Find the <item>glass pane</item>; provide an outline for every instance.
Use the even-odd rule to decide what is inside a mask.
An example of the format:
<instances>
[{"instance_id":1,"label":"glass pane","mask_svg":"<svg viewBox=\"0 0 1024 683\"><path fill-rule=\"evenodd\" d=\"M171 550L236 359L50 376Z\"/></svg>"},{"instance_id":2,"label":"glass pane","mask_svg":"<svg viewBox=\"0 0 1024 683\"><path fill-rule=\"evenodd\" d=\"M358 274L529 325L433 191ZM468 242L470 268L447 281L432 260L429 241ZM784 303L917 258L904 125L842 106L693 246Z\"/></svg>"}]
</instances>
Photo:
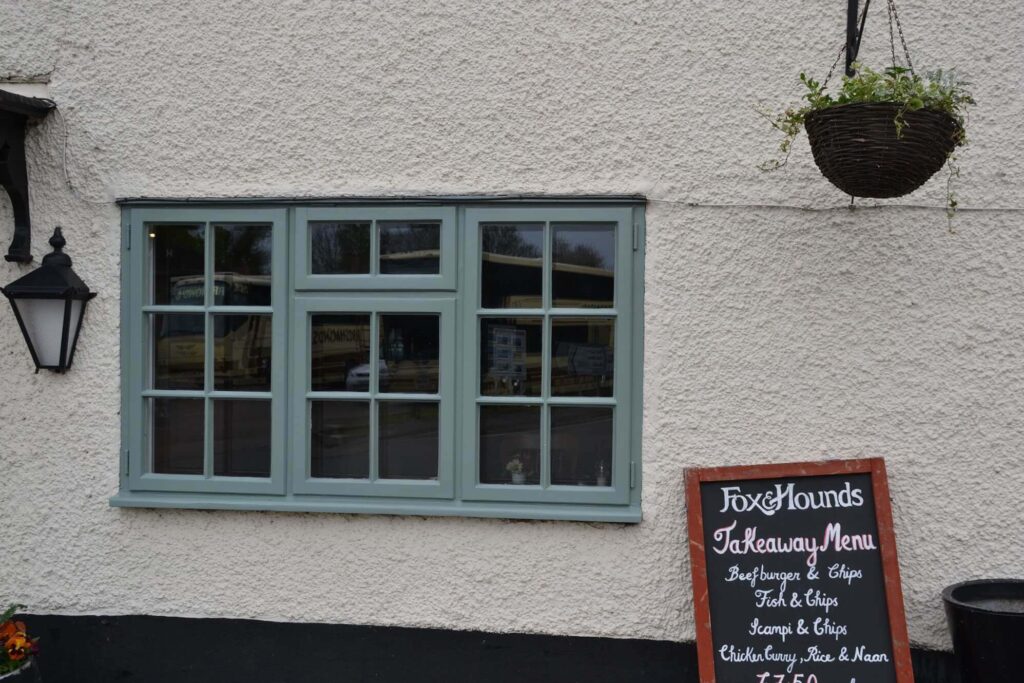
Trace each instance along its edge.
<instances>
[{"instance_id":1,"label":"glass pane","mask_svg":"<svg viewBox=\"0 0 1024 683\"><path fill-rule=\"evenodd\" d=\"M540 443L540 406L494 406L480 406L480 483L517 484L539 484L541 464Z\"/></svg>"},{"instance_id":2,"label":"glass pane","mask_svg":"<svg viewBox=\"0 0 1024 683\"><path fill-rule=\"evenodd\" d=\"M538 308L542 307L543 253L544 227L542 223L520 223L516 224L488 224L482 226L482 263L481 267L482 287L482 307L487 308Z\"/></svg>"},{"instance_id":3,"label":"glass pane","mask_svg":"<svg viewBox=\"0 0 1024 683\"><path fill-rule=\"evenodd\" d=\"M612 482L613 425L613 408L569 407L551 407L551 483L557 485L610 486Z\"/></svg>"},{"instance_id":4,"label":"glass pane","mask_svg":"<svg viewBox=\"0 0 1024 683\"><path fill-rule=\"evenodd\" d=\"M213 442L214 474L220 476L270 477L271 433L271 402L267 400L226 400L214 399L213 404Z\"/></svg>"},{"instance_id":5,"label":"glass pane","mask_svg":"<svg viewBox=\"0 0 1024 683\"><path fill-rule=\"evenodd\" d=\"M347 223L335 222L309 222L312 274L368 274L370 270L370 222Z\"/></svg>"},{"instance_id":6,"label":"glass pane","mask_svg":"<svg viewBox=\"0 0 1024 683\"><path fill-rule=\"evenodd\" d=\"M369 314L343 315L331 314L325 315L312 315L311 330L311 385L313 391L369 391L370 371L370 318Z\"/></svg>"},{"instance_id":7,"label":"glass pane","mask_svg":"<svg viewBox=\"0 0 1024 683\"><path fill-rule=\"evenodd\" d=\"M147 225L150 249L152 279L152 303L159 305L204 305L204 225Z\"/></svg>"},{"instance_id":8,"label":"glass pane","mask_svg":"<svg viewBox=\"0 0 1024 683\"><path fill-rule=\"evenodd\" d=\"M614 320L598 318L553 318L551 334L552 355L551 394L555 396L590 396L609 397L613 395L614 355Z\"/></svg>"},{"instance_id":9,"label":"glass pane","mask_svg":"<svg viewBox=\"0 0 1024 683\"><path fill-rule=\"evenodd\" d=\"M378 403L379 435L379 477L383 479L436 479L438 475L439 449L439 404L432 402L400 402L387 401Z\"/></svg>"},{"instance_id":10,"label":"glass pane","mask_svg":"<svg viewBox=\"0 0 1024 683\"><path fill-rule=\"evenodd\" d=\"M439 388L439 315L382 315L380 319L380 349L379 390L383 392L402 393L437 393Z\"/></svg>"},{"instance_id":11,"label":"glass pane","mask_svg":"<svg viewBox=\"0 0 1024 683\"><path fill-rule=\"evenodd\" d=\"M215 243L215 267L214 302L218 305L249 306L271 306L271 281L272 227L267 225L231 224L233 225L214 225Z\"/></svg>"},{"instance_id":12,"label":"glass pane","mask_svg":"<svg viewBox=\"0 0 1024 683\"><path fill-rule=\"evenodd\" d=\"M611 308L614 304L615 228L613 224L552 224L553 242L552 304L557 307L598 308Z\"/></svg>"},{"instance_id":13,"label":"glass pane","mask_svg":"<svg viewBox=\"0 0 1024 683\"><path fill-rule=\"evenodd\" d=\"M440 274L440 237L441 227L439 223L405 222L378 222L380 237L380 274Z\"/></svg>"},{"instance_id":14,"label":"glass pane","mask_svg":"<svg viewBox=\"0 0 1024 683\"><path fill-rule=\"evenodd\" d=\"M214 315L214 389L226 391L271 391L271 359L272 315Z\"/></svg>"},{"instance_id":15,"label":"glass pane","mask_svg":"<svg viewBox=\"0 0 1024 683\"><path fill-rule=\"evenodd\" d=\"M541 392L542 370L542 318L538 317L520 318L481 318L481 395L500 395L539 396Z\"/></svg>"},{"instance_id":16,"label":"glass pane","mask_svg":"<svg viewBox=\"0 0 1024 683\"><path fill-rule=\"evenodd\" d=\"M179 474L202 475L204 471L204 399L171 399L157 398L150 400L152 438L153 472L163 474Z\"/></svg>"},{"instance_id":17,"label":"glass pane","mask_svg":"<svg viewBox=\"0 0 1024 683\"><path fill-rule=\"evenodd\" d=\"M66 308L64 299L36 298L21 298L9 300L17 310L40 365L54 367L59 366L61 361L61 346L63 335L63 322ZM68 347L64 353L69 353L81 313L83 302L79 300L72 300L69 321L69 332Z\"/></svg>"},{"instance_id":18,"label":"glass pane","mask_svg":"<svg viewBox=\"0 0 1024 683\"><path fill-rule=\"evenodd\" d=\"M205 331L204 314L155 314L150 316L153 351L152 389L199 390L204 389L204 337Z\"/></svg>"},{"instance_id":19,"label":"glass pane","mask_svg":"<svg viewBox=\"0 0 1024 683\"><path fill-rule=\"evenodd\" d=\"M346 478L365 479L369 477L369 402L329 401L311 401L311 476L318 478Z\"/></svg>"}]
</instances>

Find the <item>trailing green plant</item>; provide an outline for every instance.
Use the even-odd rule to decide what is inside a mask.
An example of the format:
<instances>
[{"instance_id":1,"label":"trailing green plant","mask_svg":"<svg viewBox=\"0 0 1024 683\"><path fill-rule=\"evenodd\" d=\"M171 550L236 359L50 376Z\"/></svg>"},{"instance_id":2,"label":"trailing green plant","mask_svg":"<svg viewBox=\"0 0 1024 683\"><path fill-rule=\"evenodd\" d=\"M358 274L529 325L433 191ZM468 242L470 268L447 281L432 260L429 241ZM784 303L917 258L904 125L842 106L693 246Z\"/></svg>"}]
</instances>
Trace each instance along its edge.
<instances>
[{"instance_id":1,"label":"trailing green plant","mask_svg":"<svg viewBox=\"0 0 1024 683\"><path fill-rule=\"evenodd\" d=\"M921 109L930 109L948 113L959 125L956 147L962 147L968 143L964 132L969 107L976 103L968 89L969 83L958 78L954 72L937 70L920 75L905 67L891 66L880 72L855 63L855 76L843 76L839 89L834 93L827 90L827 85L801 73L800 80L806 88L801 104L775 114L759 111L784 136L779 146L780 158L767 161L758 166L763 171L777 170L787 163L794 141L803 128L807 117L814 112L836 106L855 103L893 103L901 105L894 119L897 135L901 135L905 124L903 117L906 112ZM955 153L949 159L949 189L953 177L959 175ZM947 209L950 214L955 211L957 203L951 189L947 190Z\"/></svg>"}]
</instances>

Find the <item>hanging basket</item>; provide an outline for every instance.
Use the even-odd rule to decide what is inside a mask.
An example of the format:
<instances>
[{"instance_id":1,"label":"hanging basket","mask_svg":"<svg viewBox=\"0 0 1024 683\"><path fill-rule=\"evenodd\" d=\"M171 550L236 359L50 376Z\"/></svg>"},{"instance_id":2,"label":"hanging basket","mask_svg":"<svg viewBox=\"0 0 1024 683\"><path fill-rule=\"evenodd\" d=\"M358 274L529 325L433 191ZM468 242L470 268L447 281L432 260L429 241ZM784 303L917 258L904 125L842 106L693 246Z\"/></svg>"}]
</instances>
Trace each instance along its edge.
<instances>
[{"instance_id":1,"label":"hanging basket","mask_svg":"<svg viewBox=\"0 0 1024 683\"><path fill-rule=\"evenodd\" d=\"M888 198L902 196L915 191L942 167L962 136L961 128L955 119L947 113L930 109L907 110L901 116L903 123L901 132L897 134L896 118L902 106L898 103L856 103L835 106L815 111L806 116L805 123L815 162L824 176L835 186L853 197Z\"/></svg>"}]
</instances>

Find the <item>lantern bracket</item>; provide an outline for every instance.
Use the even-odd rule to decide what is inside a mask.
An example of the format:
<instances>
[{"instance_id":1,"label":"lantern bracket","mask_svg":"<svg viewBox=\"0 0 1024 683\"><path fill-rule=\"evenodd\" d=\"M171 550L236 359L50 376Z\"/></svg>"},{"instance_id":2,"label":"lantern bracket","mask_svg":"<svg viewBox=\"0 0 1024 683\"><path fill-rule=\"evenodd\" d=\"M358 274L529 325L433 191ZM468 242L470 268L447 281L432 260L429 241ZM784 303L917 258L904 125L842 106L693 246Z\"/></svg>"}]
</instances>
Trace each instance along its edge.
<instances>
[{"instance_id":1,"label":"lantern bracket","mask_svg":"<svg viewBox=\"0 0 1024 683\"><path fill-rule=\"evenodd\" d=\"M27 263L32 261L31 248L31 228L27 172L25 152L25 129L28 122L42 119L57 105L48 99L23 96L0 89L0 184L9 196L14 216L14 235L5 258L9 262Z\"/></svg>"}]
</instances>

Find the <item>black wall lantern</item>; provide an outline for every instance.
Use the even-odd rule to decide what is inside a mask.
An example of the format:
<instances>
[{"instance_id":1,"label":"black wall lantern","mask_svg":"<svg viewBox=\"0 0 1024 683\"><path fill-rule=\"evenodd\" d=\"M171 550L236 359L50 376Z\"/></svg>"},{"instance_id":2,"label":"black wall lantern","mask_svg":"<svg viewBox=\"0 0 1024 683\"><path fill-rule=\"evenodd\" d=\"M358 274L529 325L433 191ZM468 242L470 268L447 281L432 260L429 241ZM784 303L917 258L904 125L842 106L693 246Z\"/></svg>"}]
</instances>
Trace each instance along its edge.
<instances>
[{"instance_id":1,"label":"black wall lantern","mask_svg":"<svg viewBox=\"0 0 1024 683\"><path fill-rule=\"evenodd\" d=\"M43 257L39 267L0 290L9 299L36 366L36 371L43 368L63 373L71 366L87 302L95 296L73 271L70 257L61 251L66 243L60 227L56 227L49 243L55 251Z\"/></svg>"}]
</instances>

